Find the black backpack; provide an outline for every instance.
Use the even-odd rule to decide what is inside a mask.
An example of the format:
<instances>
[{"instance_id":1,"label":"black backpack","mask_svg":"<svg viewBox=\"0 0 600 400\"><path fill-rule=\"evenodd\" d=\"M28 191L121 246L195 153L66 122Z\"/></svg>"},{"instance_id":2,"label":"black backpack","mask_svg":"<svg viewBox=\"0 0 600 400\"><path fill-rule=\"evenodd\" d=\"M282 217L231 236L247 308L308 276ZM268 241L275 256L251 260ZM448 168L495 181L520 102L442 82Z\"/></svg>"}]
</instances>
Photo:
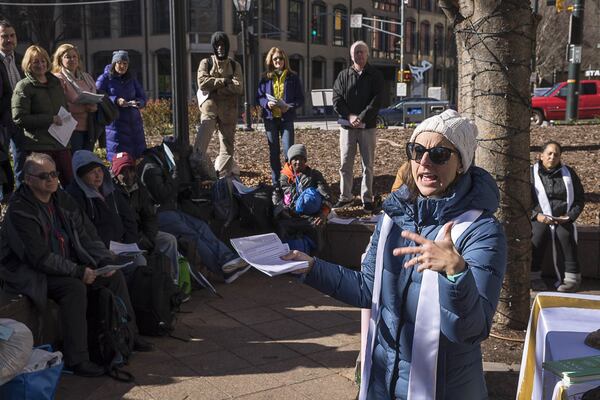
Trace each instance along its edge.
<instances>
[{"instance_id":1,"label":"black backpack","mask_svg":"<svg viewBox=\"0 0 600 400\"><path fill-rule=\"evenodd\" d=\"M259 232L271 232L273 229L273 211L272 194L273 190L271 186L260 184L256 189L248 193L237 193L236 195L239 199L239 204L240 226L247 228L252 228Z\"/></svg>"},{"instance_id":2,"label":"black backpack","mask_svg":"<svg viewBox=\"0 0 600 400\"><path fill-rule=\"evenodd\" d=\"M135 379L130 373L119 369L127 363L133 348L134 338L134 333L130 327L129 322L131 318L122 299L115 295L112 291L105 287L95 287L88 292L88 310L87 314L88 334L88 344L90 360L104 367L107 374L115 379L125 382L131 382Z\"/></svg>"},{"instance_id":3,"label":"black backpack","mask_svg":"<svg viewBox=\"0 0 600 400\"><path fill-rule=\"evenodd\" d=\"M170 334L174 328L176 311L178 311L184 296L171 278L171 264L169 258L160 252L154 252L145 256L149 265L137 267L130 285L130 296L136 316L136 321L140 334L148 336L164 336Z\"/></svg>"},{"instance_id":4,"label":"black backpack","mask_svg":"<svg viewBox=\"0 0 600 400\"><path fill-rule=\"evenodd\" d=\"M211 198L214 218L219 221L223 222L223 229L228 228L232 222L238 218L239 210L237 199L234 195L233 183L230 177L223 177L218 179L212 186L211 191Z\"/></svg>"}]
</instances>

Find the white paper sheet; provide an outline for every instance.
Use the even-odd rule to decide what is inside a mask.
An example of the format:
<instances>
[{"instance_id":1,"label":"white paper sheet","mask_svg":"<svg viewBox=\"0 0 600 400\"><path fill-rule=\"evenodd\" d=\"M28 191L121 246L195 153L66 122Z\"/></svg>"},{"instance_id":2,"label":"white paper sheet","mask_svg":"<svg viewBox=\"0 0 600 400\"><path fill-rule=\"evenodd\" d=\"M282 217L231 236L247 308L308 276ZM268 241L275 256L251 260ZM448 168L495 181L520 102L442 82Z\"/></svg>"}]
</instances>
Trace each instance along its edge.
<instances>
[{"instance_id":1,"label":"white paper sheet","mask_svg":"<svg viewBox=\"0 0 600 400\"><path fill-rule=\"evenodd\" d=\"M98 269L94 270L97 276L106 274L113 271L118 270L125 267L133 264L133 261L132 261L122 264L118 264L107 265Z\"/></svg>"},{"instance_id":2,"label":"white paper sheet","mask_svg":"<svg viewBox=\"0 0 600 400\"><path fill-rule=\"evenodd\" d=\"M260 271L270 276L274 276L308 267L308 261L285 261L280 258L289 252L289 246L283 243L275 233L267 233L269 234L257 235L231 239L231 243L240 256L247 262Z\"/></svg>"},{"instance_id":3,"label":"white paper sheet","mask_svg":"<svg viewBox=\"0 0 600 400\"><path fill-rule=\"evenodd\" d=\"M67 147L71 136L77 124L77 122L72 116L65 108L61 106L58 115L62 121L62 125L57 125L53 123L49 128L48 131L57 141L65 147Z\"/></svg>"},{"instance_id":4,"label":"white paper sheet","mask_svg":"<svg viewBox=\"0 0 600 400\"><path fill-rule=\"evenodd\" d=\"M284 108L291 108L291 105L287 103L281 99L277 99L277 98L267 93L266 96L268 101L273 102L275 102L277 107Z\"/></svg>"},{"instance_id":5,"label":"white paper sheet","mask_svg":"<svg viewBox=\"0 0 600 400\"><path fill-rule=\"evenodd\" d=\"M142 250L138 247L137 243L123 243L112 241L110 241L109 246L109 250L118 255L122 255L133 256L140 254L144 252L144 250Z\"/></svg>"}]
</instances>

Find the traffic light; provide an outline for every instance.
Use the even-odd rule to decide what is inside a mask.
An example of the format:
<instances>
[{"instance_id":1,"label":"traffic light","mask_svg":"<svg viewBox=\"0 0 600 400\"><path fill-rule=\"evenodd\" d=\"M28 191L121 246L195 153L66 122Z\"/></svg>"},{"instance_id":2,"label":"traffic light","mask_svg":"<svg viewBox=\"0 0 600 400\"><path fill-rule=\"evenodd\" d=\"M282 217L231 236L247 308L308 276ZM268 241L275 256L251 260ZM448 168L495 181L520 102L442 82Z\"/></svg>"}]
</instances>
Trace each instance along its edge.
<instances>
[{"instance_id":1,"label":"traffic light","mask_svg":"<svg viewBox=\"0 0 600 400\"><path fill-rule=\"evenodd\" d=\"M412 74L410 70L403 70L403 82L410 82L412 77Z\"/></svg>"},{"instance_id":2,"label":"traffic light","mask_svg":"<svg viewBox=\"0 0 600 400\"><path fill-rule=\"evenodd\" d=\"M556 0L555 3L555 7L557 12L561 12L565 10L565 0Z\"/></svg>"},{"instance_id":3,"label":"traffic light","mask_svg":"<svg viewBox=\"0 0 600 400\"><path fill-rule=\"evenodd\" d=\"M311 26L311 37L315 38L318 34L318 20L316 16L313 16Z\"/></svg>"}]
</instances>

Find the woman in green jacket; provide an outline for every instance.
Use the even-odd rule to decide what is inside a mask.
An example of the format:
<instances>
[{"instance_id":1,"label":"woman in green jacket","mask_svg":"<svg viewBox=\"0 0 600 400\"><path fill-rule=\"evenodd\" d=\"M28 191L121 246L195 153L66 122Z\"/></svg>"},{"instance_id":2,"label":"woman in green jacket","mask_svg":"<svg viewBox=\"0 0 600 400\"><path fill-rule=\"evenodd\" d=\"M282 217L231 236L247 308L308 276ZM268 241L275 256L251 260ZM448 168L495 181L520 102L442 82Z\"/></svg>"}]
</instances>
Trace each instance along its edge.
<instances>
[{"instance_id":1,"label":"woman in green jacket","mask_svg":"<svg viewBox=\"0 0 600 400\"><path fill-rule=\"evenodd\" d=\"M50 58L46 50L33 44L26 51L21 65L26 77L18 82L13 92L12 101L12 117L16 125L24 129L25 137L22 145L24 153L41 152L50 155L55 162L63 186L67 185L72 179L71 154L69 148L62 144L53 136L49 132L51 125L61 126L65 122L59 115L60 107L68 108L60 80L50 72Z\"/></svg>"}]
</instances>

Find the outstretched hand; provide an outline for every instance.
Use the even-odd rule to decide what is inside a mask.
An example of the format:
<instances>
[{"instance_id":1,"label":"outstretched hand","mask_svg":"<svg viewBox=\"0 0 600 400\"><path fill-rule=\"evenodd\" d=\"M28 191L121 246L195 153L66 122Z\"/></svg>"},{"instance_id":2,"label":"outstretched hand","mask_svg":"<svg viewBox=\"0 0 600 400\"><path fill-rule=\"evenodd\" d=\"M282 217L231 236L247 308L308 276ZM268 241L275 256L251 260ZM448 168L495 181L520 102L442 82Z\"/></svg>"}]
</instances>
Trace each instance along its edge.
<instances>
[{"instance_id":1,"label":"outstretched hand","mask_svg":"<svg viewBox=\"0 0 600 400\"><path fill-rule=\"evenodd\" d=\"M296 250L291 250L288 254L281 256L281 260L292 261L308 261L308 267L303 269L299 270L292 271L292 273L297 274L301 274L310 272L314 264L314 258L300 251Z\"/></svg>"},{"instance_id":2,"label":"outstretched hand","mask_svg":"<svg viewBox=\"0 0 600 400\"><path fill-rule=\"evenodd\" d=\"M413 232L407 231L402 231L401 236L416 243L421 246L411 247L400 247L393 250L394 256L399 256L413 254L415 256L403 265L407 268L418 265L417 270L419 272L428 269L439 272L443 272L447 275L454 275L460 273L465 269L466 263L454 246L451 236L451 230L454 222L448 222L442 227L443 231L443 235L442 240L437 241L433 241Z\"/></svg>"}]
</instances>

